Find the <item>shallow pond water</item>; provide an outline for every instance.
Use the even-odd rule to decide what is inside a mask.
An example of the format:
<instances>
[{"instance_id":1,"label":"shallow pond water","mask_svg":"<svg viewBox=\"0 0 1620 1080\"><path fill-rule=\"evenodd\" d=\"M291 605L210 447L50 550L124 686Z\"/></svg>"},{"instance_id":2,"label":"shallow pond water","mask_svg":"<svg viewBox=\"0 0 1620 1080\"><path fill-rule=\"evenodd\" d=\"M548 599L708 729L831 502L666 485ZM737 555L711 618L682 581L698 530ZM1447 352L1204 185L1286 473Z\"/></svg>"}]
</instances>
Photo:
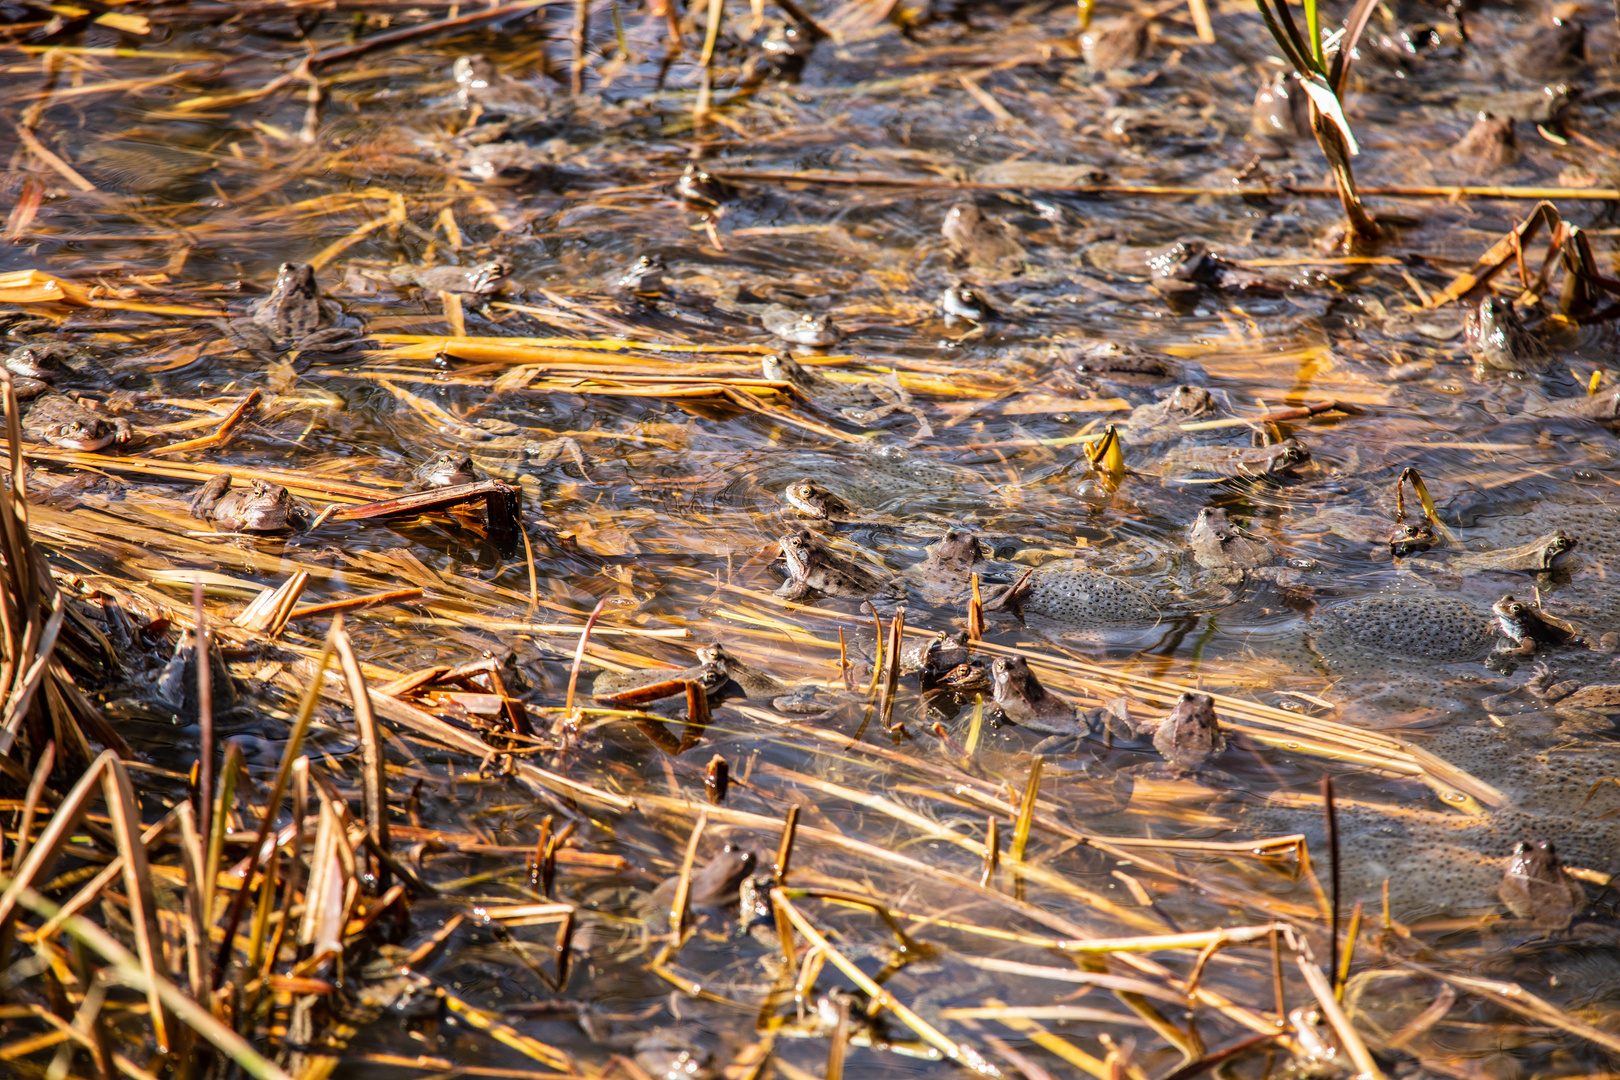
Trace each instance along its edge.
<instances>
[{"instance_id":1,"label":"shallow pond water","mask_svg":"<svg viewBox=\"0 0 1620 1080\"><path fill-rule=\"evenodd\" d=\"M30 530L56 568L148 631L92 694L148 765L184 775L200 729L151 694L199 579L217 624L303 570L302 605L420 589L345 616L371 685L491 658L498 674L440 671L383 713L396 847L431 885L389 942L357 936L312 1044L291 1047L292 1065L370 1078L476 1068L644 1075L824 1075L847 1035L843 1074L1169 1075L1227 1045L1278 1032L1269 935L1202 957L1205 941L1087 953L1074 942L1278 924L1320 965L1332 951L1322 777L1336 786L1340 913L1365 904L1345 1000L1360 1036L1391 1076L1598 1076L1618 1053L1612 897L1620 792L1610 633L1620 630L1620 457L1612 425L1545 412L1617 385L1612 310L1572 322L1525 303L1535 370L1503 373L1469 355L1462 302L1431 304L1548 190L1615 277L1614 12L1570 3L1555 13L1585 26L1584 61L1548 75L1530 42L1550 10L1379 7L1354 68L1355 171L1388 235L1365 255L1323 253L1339 209L1314 142L1252 136L1249 102L1278 67L1254 9L1220 4L1206 44L1185 8L1156 8L1140 59L1104 73L1081 61L1072 6L896 8L809 9L842 35L816 44L797 83L749 81L782 14L729 8L716 45L713 111L695 126L705 12L694 8L672 63L663 16L594 4L581 95L569 95L571 13L557 4L346 56L345 42L466 13L452 5L126 5L146 28L20 21L4 30L5 98L23 122L4 182L12 209L0 271L39 271L78 287L65 303L0 292L8 350L58 351L56 384L131 422L135 440L93 455L28 439ZM187 513L195 489L220 471L285 483L316 510L397 496L440 450L522 491L523 543L500 544L477 511L328 521L292 536L229 536ZM949 528L976 534L986 629L975 660L1022 655L1048 690L1127 718L1071 740L997 719L988 680L955 692L902 673L889 688L882 657L967 628L969 581L928 552ZM273 773L325 622L310 615L279 636L223 626L240 707L217 718L261 781ZM746 852L766 871L790 806L800 821L779 915L804 918L789 967L768 914L749 929L723 882L672 953L665 878ZM703 728L680 695L646 705L591 697L598 672L688 669L711 643L785 684L717 696ZM1518 842L1552 841L1586 892L1569 929L1513 917L1496 892ZM283 263L304 264L367 338L328 350L261 304ZM1192 771L1168 768L1149 730L1185 690L1213 694L1227 748ZM818 559L852 560L880 586L782 599L782 540L808 528ZM837 343L794 353L822 382L770 382L772 305L834 323ZM357 803L361 758L349 710L323 702L304 751ZM1415 469L1438 507L1435 548L1395 560L1387 542L1405 469ZM1490 607L1509 594L1572 626L1582 642L1511 653ZM1449 152L1482 107L1516 117L1516 155L1494 172ZM553 986L553 929L498 910L545 899L573 906L570 976ZM1203 509L1218 508L1263 554L1236 566L1188 539ZM1557 528L1576 546L1551 572L1463 557L1527 545ZM1260 1077L1302 1058L1299 1023L1222 1067ZM808 479L853 507L838 520L808 519L784 495ZM498 263L490 288L448 292L422 269ZM209 433L255 389L262 394L227 442L164 454L165 445ZM969 285L997 314L982 324L945 317L941 292ZM1197 416L1137 414L1181 385L1208 391ZM874 1030L846 963L893 995ZM567 826L549 891L523 860ZM1035 753L1043 757L1032 835L1013 836ZM446 943L402 977L398 959L459 914ZM1315 1000L1291 957L1280 983L1285 1013ZM725 803L706 809L705 771L719 755L733 778ZM1122 469L1088 459L1109 424L1124 432ZM150 820L184 790L155 772L143 795ZM617 282L643 254L666 268L639 292ZM983 220L965 242L941 231L963 203ZM576 686L570 676L580 625L602 600ZM718 180L682 201L678 178L695 161ZM241 325L252 313L280 339L254 349ZM980 883L991 818L1004 861ZM1463 184L1506 186L1515 198L1443 193ZM290 1045L271 1013L254 1041ZM1491 287L1511 298L1524 286L1511 267ZM1546 230L1524 252L1539 270Z\"/></svg>"}]
</instances>

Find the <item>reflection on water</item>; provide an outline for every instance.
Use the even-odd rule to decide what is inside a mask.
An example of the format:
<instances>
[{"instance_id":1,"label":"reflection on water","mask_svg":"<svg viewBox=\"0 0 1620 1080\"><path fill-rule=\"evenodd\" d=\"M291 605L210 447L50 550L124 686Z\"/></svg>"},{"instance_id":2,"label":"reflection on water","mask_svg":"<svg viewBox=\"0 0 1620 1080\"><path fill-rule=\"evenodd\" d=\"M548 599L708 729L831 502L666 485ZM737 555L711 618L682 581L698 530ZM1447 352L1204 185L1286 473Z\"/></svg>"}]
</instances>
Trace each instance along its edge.
<instances>
[{"instance_id":1,"label":"reflection on water","mask_svg":"<svg viewBox=\"0 0 1620 1080\"><path fill-rule=\"evenodd\" d=\"M1284 920L1327 956L1320 777L1337 781L1343 910L1366 903L1349 1002L1384 1067L1471 1076L1597 1072L1596 1040L1402 964L1513 982L1608 1025L1612 913L1603 890L1620 837L1610 633L1620 629L1617 448L1608 425L1526 414L1527 400L1576 398L1617 378L1613 323L1530 319L1544 373L1474 369L1459 306L1422 306L1528 210L1529 201L1372 199L1396 238L1367 259L1321 255L1331 199L1227 191L1250 158L1277 183L1318 183L1315 147L1250 139L1247 101L1270 73L1264 29L1246 10L1217 13L1213 46L1163 12L1136 64L1094 76L1078 61L1071 11L964 7L898 31L881 20L813 49L797 87L772 81L757 44L781 26L730 10L717 54L719 112L693 130L700 9L668 65L663 18L595 10L583 96L569 95L564 15L551 12L284 74L310 42L340 44L348 15L154 8L152 33L11 31L5 94L32 132L13 157L6 269L40 269L120 305L8 304L8 341L56 361L50 380L131 421L139 444L99 460L42 445L29 478L35 535L57 562L152 619L185 604L198 570L221 617L302 569L304 606L411 587L422 595L347 616L372 683L489 658L542 737L522 760L638 805L633 811L516 784L501 768L402 729L388 749L398 843L442 895L417 903L410 947L450 914L541 899L522 857L568 822L551 898L578 905L571 978L552 987L550 932L469 920L421 973L511 1026L492 1041L399 974L392 952L359 981L348 1075L399 1075L395 1065L533 1067L537 1039L596 1067L617 1053L648 1075L738 1075L771 1043L786 1075L821 1074L834 1030L850 1036L849 1075L954 1069L889 1010L870 1020L846 960L939 1030L1028 1075L1120 1067L1158 1076L1253 1031L1276 1006L1264 951L1229 949L1203 967L1196 1029L1185 1028L1194 950L1112 955L1097 971L1137 979L1115 999L1043 947L1056 938L1144 936ZM1478 177L1445 149L1469 128L1482 93L1501 116L1548 96L1511 50L1534 30L1531 13L1490 8L1433 30L1434 49L1401 51L1403 20L1381 9L1353 99L1364 185L1455 185ZM522 489L527 547L501 551L475 513L324 523L295 537L223 538L187 514L186 499L219 468L276 479L318 508L399 494L440 450ZM1557 117L1519 109L1518 151L1490 183L1591 188L1613 184L1612 18L1580 9L1588 24L1582 94ZM1073 709L1119 708L1074 739L997 723L986 670L908 671L884 690L890 619L903 609L905 649L966 627L969 568L979 574L989 627L969 664L1017 653ZM801 808L791 885L882 898L896 922L797 894L830 944L807 961L798 1005L768 897L739 920L725 858L769 864L789 806ZM300 684L288 654L245 632L230 667L249 704L219 719L258 776L273 769ZM1501 919L1496 889L1515 843L1546 839L1583 878L1590 903L1561 940ZM587 704L595 672L657 668L710 680L712 720L699 730L684 695L563 717L579 624L606 597L574 698ZM1167 769L1151 728L1187 687L1214 693L1230 746L1192 770ZM129 678L98 693L142 755L183 773L197 742ZM669 898L653 889L679 870L714 756L733 779L698 839L690 942L659 962ZM1397 562L1388 547L1400 473L1416 467L1439 505L1441 545ZM981 877L987 818L998 819L1004 860L1036 748L1047 759L1025 869ZM469 675L416 702L499 744L504 713ZM1490 612L1509 593L1569 625L1580 643L1514 649ZM841 337L797 359L820 378L773 384L761 360L824 318ZM307 750L350 784L360 768L346 712L329 712ZM1576 546L1550 573L1484 556L1557 530ZM210 432L253 388L264 400L227 444L162 456L159 447ZM1608 266L1611 202L1559 202ZM1212 197L1097 196L1059 190L1097 182L1210 187ZM284 261L313 262L328 305L271 288ZM801 480L825 487L845 510L808 519L782 493ZM1124 431L1123 472L1093 467L1085 454L1109 423ZM982 541L984 562L946 566L937 543L953 527ZM807 528L820 538L809 571L777 560L779 539ZM962 283L996 314L947 320L937 298ZM1316 878L1281 851L1254 855L1252 841L1304 833ZM774 595L787 576L836 595L794 605ZM730 670L694 669L696 647L719 641L735 660ZM405 12L356 8L353 31L370 34ZM354 318L371 337L358 351L329 331ZM318 644L314 618L286 630L293 650ZM675 187L693 157L719 179ZM1237 1059L1255 1076L1277 1064L1260 1051ZM643 254L665 270L620 283ZM1311 996L1290 966L1287 1008ZM791 182L807 169L861 183Z\"/></svg>"}]
</instances>

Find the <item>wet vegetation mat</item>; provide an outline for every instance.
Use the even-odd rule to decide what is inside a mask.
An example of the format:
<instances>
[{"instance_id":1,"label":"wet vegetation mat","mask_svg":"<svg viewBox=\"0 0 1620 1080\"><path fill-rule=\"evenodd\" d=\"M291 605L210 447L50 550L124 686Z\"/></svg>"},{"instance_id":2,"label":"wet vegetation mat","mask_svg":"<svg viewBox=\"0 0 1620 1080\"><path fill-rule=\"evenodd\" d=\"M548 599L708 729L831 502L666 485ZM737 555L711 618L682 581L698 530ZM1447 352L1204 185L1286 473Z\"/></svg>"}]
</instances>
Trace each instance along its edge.
<instances>
[{"instance_id":1,"label":"wet vegetation mat","mask_svg":"<svg viewBox=\"0 0 1620 1080\"><path fill-rule=\"evenodd\" d=\"M1020 4L957 0L543 1L0 2L5 130L0 562L0 1075L44 1078L785 1077L981 1074L1008 1077L1601 1077L1620 1069L1620 735L1620 383L1616 11L1596 3L1243 2Z\"/></svg>"}]
</instances>

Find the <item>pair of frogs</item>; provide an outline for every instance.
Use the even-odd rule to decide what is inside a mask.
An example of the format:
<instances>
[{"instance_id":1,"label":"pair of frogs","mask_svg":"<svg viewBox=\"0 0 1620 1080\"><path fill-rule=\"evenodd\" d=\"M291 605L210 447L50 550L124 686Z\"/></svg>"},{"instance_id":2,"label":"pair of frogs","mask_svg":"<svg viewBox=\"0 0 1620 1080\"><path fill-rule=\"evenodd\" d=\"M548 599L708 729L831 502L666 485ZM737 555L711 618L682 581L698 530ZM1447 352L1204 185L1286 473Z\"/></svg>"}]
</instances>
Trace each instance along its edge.
<instances>
[{"instance_id":1,"label":"pair of frogs","mask_svg":"<svg viewBox=\"0 0 1620 1080\"><path fill-rule=\"evenodd\" d=\"M192 516L210 522L221 532L268 534L306 530L313 519L311 508L283 485L257 478L246 488L234 487L234 477L225 472L212 478L192 496L189 506ZM412 487L417 490L477 483L480 479L469 456L455 451L441 451L412 470Z\"/></svg>"}]
</instances>

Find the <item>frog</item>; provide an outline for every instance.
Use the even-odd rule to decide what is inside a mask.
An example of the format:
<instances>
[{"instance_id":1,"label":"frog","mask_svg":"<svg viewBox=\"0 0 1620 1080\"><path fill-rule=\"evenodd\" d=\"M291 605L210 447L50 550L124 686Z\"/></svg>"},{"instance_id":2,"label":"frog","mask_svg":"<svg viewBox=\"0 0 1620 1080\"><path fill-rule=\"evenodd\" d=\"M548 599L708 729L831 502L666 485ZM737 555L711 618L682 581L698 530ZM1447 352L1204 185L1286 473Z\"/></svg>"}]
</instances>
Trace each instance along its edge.
<instances>
[{"instance_id":1,"label":"frog","mask_svg":"<svg viewBox=\"0 0 1620 1080\"><path fill-rule=\"evenodd\" d=\"M458 174L485 187L498 188L525 185L549 185L557 178L556 163L552 155L542 148L518 141L495 141L472 146L456 159L455 167Z\"/></svg>"},{"instance_id":2,"label":"frog","mask_svg":"<svg viewBox=\"0 0 1620 1080\"><path fill-rule=\"evenodd\" d=\"M903 673L916 674L920 683L926 688L940 684L948 673L973 662L973 651L969 637L965 631L952 635L940 630L928 641L915 644L902 652L901 669Z\"/></svg>"},{"instance_id":3,"label":"frog","mask_svg":"<svg viewBox=\"0 0 1620 1080\"><path fill-rule=\"evenodd\" d=\"M1295 439L1289 438L1273 445L1258 447L1197 446L1174 448L1167 452L1160 464L1161 473L1167 483L1197 475L1227 478L1261 478L1275 481L1292 477L1311 464L1312 459L1308 450Z\"/></svg>"},{"instance_id":4,"label":"frog","mask_svg":"<svg viewBox=\"0 0 1620 1080\"><path fill-rule=\"evenodd\" d=\"M452 65L452 74L457 87L457 103L464 109L478 108L488 114L498 114L511 118L531 118L544 116L547 110L547 94L536 85L499 73L491 61L483 54L469 54L457 58Z\"/></svg>"},{"instance_id":5,"label":"frog","mask_svg":"<svg viewBox=\"0 0 1620 1080\"><path fill-rule=\"evenodd\" d=\"M739 84L745 88L757 87L769 79L797 85L818 39L814 29L792 21L774 23L767 30L759 45L759 52L750 56Z\"/></svg>"},{"instance_id":6,"label":"frog","mask_svg":"<svg viewBox=\"0 0 1620 1080\"><path fill-rule=\"evenodd\" d=\"M798 514L819 521L859 521L863 516L859 510L822 485L807 479L791 482L784 490L784 497Z\"/></svg>"},{"instance_id":7,"label":"frog","mask_svg":"<svg viewBox=\"0 0 1620 1080\"><path fill-rule=\"evenodd\" d=\"M1080 36L1079 42L1082 58L1089 68L1096 72L1105 72L1132 66L1147 52L1150 38L1148 20L1135 14L1120 17L1096 19Z\"/></svg>"},{"instance_id":8,"label":"frog","mask_svg":"<svg viewBox=\"0 0 1620 1080\"><path fill-rule=\"evenodd\" d=\"M403 265L392 268L389 273L390 280L397 285L414 285L428 290L488 296L495 295L503 288L510 273L510 265L503 259L497 258L468 266L426 266Z\"/></svg>"},{"instance_id":9,"label":"frog","mask_svg":"<svg viewBox=\"0 0 1620 1080\"><path fill-rule=\"evenodd\" d=\"M1620 714L1620 684L1588 684L1579 679L1557 680L1552 667L1539 661L1525 687L1526 691L1541 705L1552 709L1555 714L1583 734L1598 734L1612 731L1614 727L1613 717Z\"/></svg>"},{"instance_id":10,"label":"frog","mask_svg":"<svg viewBox=\"0 0 1620 1080\"><path fill-rule=\"evenodd\" d=\"M437 453L414 468L411 474L414 490L422 490L476 483L480 480L470 456L458 451L445 450Z\"/></svg>"},{"instance_id":11,"label":"frog","mask_svg":"<svg viewBox=\"0 0 1620 1080\"><path fill-rule=\"evenodd\" d=\"M125 418L109 418L100 412L94 411L67 395L51 391L37 397L23 418L22 433L25 441L41 443L79 452L96 452L111 446L123 446L135 437L131 424Z\"/></svg>"},{"instance_id":12,"label":"frog","mask_svg":"<svg viewBox=\"0 0 1620 1080\"><path fill-rule=\"evenodd\" d=\"M1518 546L1483 552L1470 552L1453 558L1444 565L1447 571L1464 575L1494 571L1545 574L1567 567L1571 562L1571 555L1580 544L1559 528L1528 543Z\"/></svg>"},{"instance_id":13,"label":"frog","mask_svg":"<svg viewBox=\"0 0 1620 1080\"><path fill-rule=\"evenodd\" d=\"M942 292L937 301L947 326L954 326L961 321L979 327L984 327L996 320L998 316L996 311L978 290L966 285L959 284L946 287Z\"/></svg>"},{"instance_id":14,"label":"frog","mask_svg":"<svg viewBox=\"0 0 1620 1080\"><path fill-rule=\"evenodd\" d=\"M661 1027L635 1036L632 1051L633 1064L645 1075L654 1080L717 1080L721 1076L714 1039L695 1024L670 1027Z\"/></svg>"},{"instance_id":15,"label":"frog","mask_svg":"<svg viewBox=\"0 0 1620 1080\"><path fill-rule=\"evenodd\" d=\"M897 377L891 376L888 382L870 380L853 385L836 382L802 365L784 352L765 356L761 363L764 378L789 384L804 398L819 407L831 410L860 425L869 427L895 412L905 413L919 422L918 438L932 437L932 426L920 409L911 403L910 395L899 385Z\"/></svg>"},{"instance_id":16,"label":"frog","mask_svg":"<svg viewBox=\"0 0 1620 1080\"><path fill-rule=\"evenodd\" d=\"M678 201L687 209L710 215L724 204L736 195L736 188L695 163L688 163L673 187L674 193Z\"/></svg>"},{"instance_id":17,"label":"frog","mask_svg":"<svg viewBox=\"0 0 1620 1080\"><path fill-rule=\"evenodd\" d=\"M1511 301L1494 295L1482 298L1468 316L1465 326L1465 340L1467 348L1483 368L1508 373L1541 372L1549 366L1550 360L1545 350L1524 326Z\"/></svg>"},{"instance_id":18,"label":"frog","mask_svg":"<svg viewBox=\"0 0 1620 1080\"><path fill-rule=\"evenodd\" d=\"M284 486L255 478L250 488L232 490L233 478L229 473L221 473L212 478L195 493L189 503L192 517L211 521L220 532L273 533L304 530L310 522L310 509Z\"/></svg>"},{"instance_id":19,"label":"frog","mask_svg":"<svg viewBox=\"0 0 1620 1080\"><path fill-rule=\"evenodd\" d=\"M1499 645L1497 652L1530 657L1544 648L1585 644L1574 628L1509 595L1504 595L1491 606L1497 629L1510 645Z\"/></svg>"},{"instance_id":20,"label":"frog","mask_svg":"<svg viewBox=\"0 0 1620 1080\"><path fill-rule=\"evenodd\" d=\"M990 664L990 675L994 700L1001 715L1009 722L1039 733L1064 736L1083 736L1089 732L1077 720L1080 711L1075 703L1047 690L1042 686L1024 658L1020 656L998 656Z\"/></svg>"},{"instance_id":21,"label":"frog","mask_svg":"<svg viewBox=\"0 0 1620 1080\"><path fill-rule=\"evenodd\" d=\"M1498 87L1485 94L1454 94L1455 104L1460 108L1477 111L1487 111L1519 121L1554 128L1560 125L1579 93L1579 89L1562 82L1556 82L1525 91L1515 91Z\"/></svg>"},{"instance_id":22,"label":"frog","mask_svg":"<svg viewBox=\"0 0 1620 1080\"><path fill-rule=\"evenodd\" d=\"M693 682L703 687L710 704L717 704L733 698L770 699L786 693L789 688L785 683L736 658L718 642L698 647L694 664L682 669L657 668L626 672L605 672L597 676L592 688L592 695L600 700L608 700L618 695L658 684L672 684L666 696L683 695L684 690L673 685L682 682Z\"/></svg>"},{"instance_id":23,"label":"frog","mask_svg":"<svg viewBox=\"0 0 1620 1080\"><path fill-rule=\"evenodd\" d=\"M1355 542L1379 547L1397 559L1409 558L1430 550L1440 542L1427 519L1391 521L1386 517L1344 508L1330 508L1292 523L1294 528L1301 531L1320 529Z\"/></svg>"},{"instance_id":24,"label":"frog","mask_svg":"<svg viewBox=\"0 0 1620 1080\"><path fill-rule=\"evenodd\" d=\"M1026 612L1061 622L1081 624L1100 623L1154 623L1160 618L1162 611L1147 591L1122 579L1089 569L1055 570L1033 569L983 603L984 612L1007 611L1023 622Z\"/></svg>"},{"instance_id":25,"label":"frog","mask_svg":"<svg viewBox=\"0 0 1620 1080\"><path fill-rule=\"evenodd\" d=\"M963 202L953 205L946 212L941 231L952 252L969 266L986 268L1019 266L1027 257L1027 252L1014 238L1010 229L1004 222L987 219L975 204Z\"/></svg>"},{"instance_id":26,"label":"frog","mask_svg":"<svg viewBox=\"0 0 1620 1080\"><path fill-rule=\"evenodd\" d=\"M1226 749L1226 737L1216 717L1213 700L1209 695L1188 691L1180 695L1167 717L1157 723L1153 730L1153 746L1174 769L1184 773L1196 772Z\"/></svg>"},{"instance_id":27,"label":"frog","mask_svg":"<svg viewBox=\"0 0 1620 1080\"><path fill-rule=\"evenodd\" d=\"M1279 572L1281 568L1271 566L1273 554L1268 545L1247 535L1230 522L1224 509L1217 507L1206 507L1199 512L1188 532L1187 547L1193 559L1212 581L1222 584L1235 584L1252 575L1280 580L1288 575Z\"/></svg>"},{"instance_id":28,"label":"frog","mask_svg":"<svg viewBox=\"0 0 1620 1080\"><path fill-rule=\"evenodd\" d=\"M1213 397L1203 388L1181 384L1172 388L1166 396L1159 401L1135 407L1119 431L1129 445L1147 445L1186 437L1180 425L1211 413L1216 409Z\"/></svg>"},{"instance_id":29,"label":"frog","mask_svg":"<svg viewBox=\"0 0 1620 1080\"><path fill-rule=\"evenodd\" d=\"M759 317L765 329L774 336L790 344L816 348L830 347L842 339L842 332L829 317L809 312L795 311L779 304L773 304L766 307Z\"/></svg>"},{"instance_id":30,"label":"frog","mask_svg":"<svg viewBox=\"0 0 1620 1080\"><path fill-rule=\"evenodd\" d=\"M803 530L780 537L779 546L789 574L788 580L774 593L777 597L792 602L800 602L818 595L849 598L867 598L878 592L883 583L875 574L836 553L810 531Z\"/></svg>"},{"instance_id":31,"label":"frog","mask_svg":"<svg viewBox=\"0 0 1620 1080\"><path fill-rule=\"evenodd\" d=\"M727 842L720 852L690 874L687 898L691 908L720 908L738 903L740 883L754 872L759 859L754 852ZM655 920L661 915L663 929L668 927L668 915L678 887L679 875L674 875L661 883L652 893L648 902L650 916Z\"/></svg>"},{"instance_id":32,"label":"frog","mask_svg":"<svg viewBox=\"0 0 1620 1080\"><path fill-rule=\"evenodd\" d=\"M1288 144L1311 137L1308 97L1290 73L1279 72L1260 87L1255 96L1251 112L1250 133L1271 156L1282 157Z\"/></svg>"},{"instance_id":33,"label":"frog","mask_svg":"<svg viewBox=\"0 0 1620 1080\"><path fill-rule=\"evenodd\" d=\"M346 315L338 305L322 296L311 265L283 262L280 267L271 293L256 304L249 318L216 323L232 342L264 359L272 359L281 352L339 352L351 348L361 336L358 320Z\"/></svg>"},{"instance_id":34,"label":"frog","mask_svg":"<svg viewBox=\"0 0 1620 1080\"><path fill-rule=\"evenodd\" d=\"M1608 425L1620 420L1620 384L1616 384L1598 393L1571 397L1550 399L1532 391L1528 393L1519 418L1586 420Z\"/></svg>"},{"instance_id":35,"label":"frog","mask_svg":"<svg viewBox=\"0 0 1620 1080\"><path fill-rule=\"evenodd\" d=\"M1518 842L1507 862L1498 893L1503 903L1515 917L1529 920L1538 930L1564 930L1587 905L1587 896L1581 884L1564 870L1552 841Z\"/></svg>"},{"instance_id":36,"label":"frog","mask_svg":"<svg viewBox=\"0 0 1620 1080\"><path fill-rule=\"evenodd\" d=\"M13 390L19 401L28 401L50 392L63 367L50 348L38 346L22 346L13 350L5 357L4 368L11 376Z\"/></svg>"},{"instance_id":37,"label":"frog","mask_svg":"<svg viewBox=\"0 0 1620 1080\"><path fill-rule=\"evenodd\" d=\"M194 634L188 631L182 634L175 647L174 653L157 680L155 698L185 723L195 722L199 715L200 704L197 669L197 649L194 643ZM228 669L218 639L209 634L210 651L210 704L213 717L220 718L227 716L237 709L239 700L235 682Z\"/></svg>"},{"instance_id":38,"label":"frog","mask_svg":"<svg viewBox=\"0 0 1620 1080\"><path fill-rule=\"evenodd\" d=\"M1519 160L1519 152L1512 117L1495 115L1487 111L1479 111L1473 125L1451 149L1448 155L1452 162L1474 175L1487 176L1509 167Z\"/></svg>"},{"instance_id":39,"label":"frog","mask_svg":"<svg viewBox=\"0 0 1620 1080\"><path fill-rule=\"evenodd\" d=\"M957 599L969 588L972 574L980 570L984 560L979 538L968 530L948 529L940 539L928 546L926 559L906 571L905 578L920 590L926 600L936 603L948 603Z\"/></svg>"},{"instance_id":40,"label":"frog","mask_svg":"<svg viewBox=\"0 0 1620 1080\"><path fill-rule=\"evenodd\" d=\"M664 290L667 265L663 256L655 252L641 255L612 282L613 291L647 295L659 294Z\"/></svg>"},{"instance_id":41,"label":"frog","mask_svg":"<svg viewBox=\"0 0 1620 1080\"><path fill-rule=\"evenodd\" d=\"M1577 75L1586 64L1586 31L1582 23L1555 17L1537 29L1529 40L1510 54L1509 67L1513 73L1529 81L1540 82Z\"/></svg>"}]
</instances>

